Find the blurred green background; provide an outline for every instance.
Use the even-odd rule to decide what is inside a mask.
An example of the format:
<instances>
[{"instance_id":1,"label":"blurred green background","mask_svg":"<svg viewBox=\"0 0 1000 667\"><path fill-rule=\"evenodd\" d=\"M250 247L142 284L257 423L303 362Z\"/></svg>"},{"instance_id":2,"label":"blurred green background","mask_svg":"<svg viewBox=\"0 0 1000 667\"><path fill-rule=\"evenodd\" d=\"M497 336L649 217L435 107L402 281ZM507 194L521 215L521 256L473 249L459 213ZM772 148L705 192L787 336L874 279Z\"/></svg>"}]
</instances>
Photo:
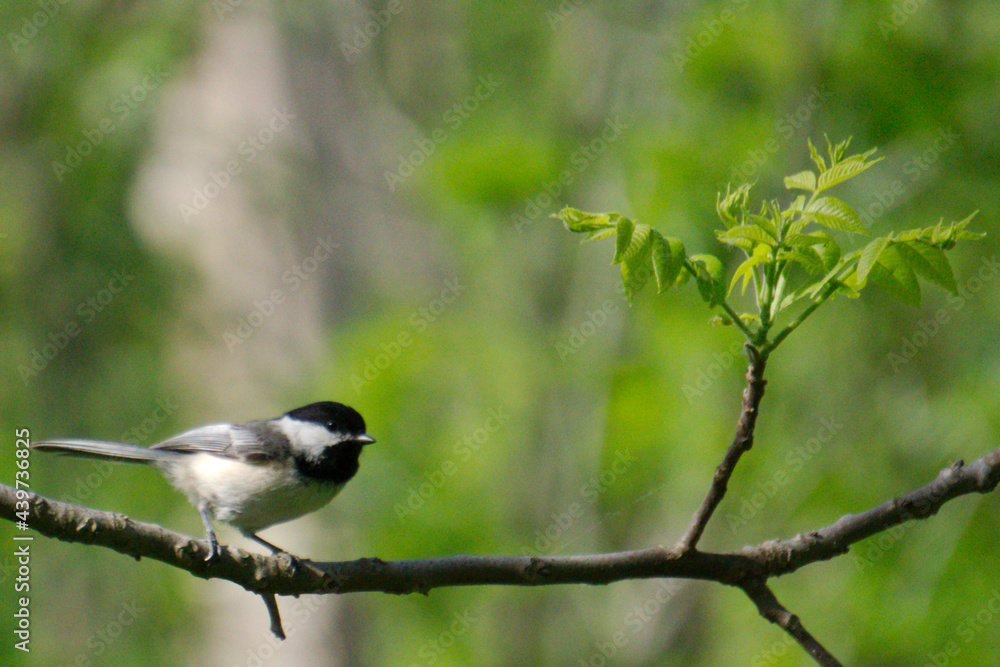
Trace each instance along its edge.
<instances>
[{"instance_id":1,"label":"blurred green background","mask_svg":"<svg viewBox=\"0 0 1000 667\"><path fill-rule=\"evenodd\" d=\"M337 399L360 409L379 443L365 452L358 477L327 509L262 534L293 552L318 560L416 558L457 554L571 554L673 544L697 505L733 432L745 366L734 329L713 327L694 287L625 304L609 243L584 245L548 217L562 206L621 212L684 240L691 252L724 252L713 237L715 193L729 182L756 181L755 196L784 196L780 177L807 167L806 139L854 137L854 151L878 146L887 160L837 191L878 234L981 212L973 227L991 236L952 252L960 297L926 286L922 308L912 309L876 292L826 305L773 356L754 450L744 460L701 546L724 551L818 527L922 485L956 458L974 459L995 446L1000 418L997 252L1000 7L991 2L438 2L64 2L4 3L0 87L0 335L3 443L9 455L15 428L29 427L33 437L121 438L147 445L196 424L271 416L312 400ZM0 663L37 665L812 665L736 591L705 583L642 581L599 587L451 589L404 597L371 594L279 600L290 638L279 645L270 637L264 604L241 589L100 549L37 538L32 563L32 653L15 652L7 614ZM773 582L777 595L846 665L1000 665L999 497L957 499L930 521L867 540L846 556ZM202 536L198 514L152 470L34 455L33 490ZM0 578L6 607L14 603L11 526L1 523ZM224 526L222 542L256 548ZM13 456L7 455L2 482L13 481Z\"/></svg>"}]
</instances>

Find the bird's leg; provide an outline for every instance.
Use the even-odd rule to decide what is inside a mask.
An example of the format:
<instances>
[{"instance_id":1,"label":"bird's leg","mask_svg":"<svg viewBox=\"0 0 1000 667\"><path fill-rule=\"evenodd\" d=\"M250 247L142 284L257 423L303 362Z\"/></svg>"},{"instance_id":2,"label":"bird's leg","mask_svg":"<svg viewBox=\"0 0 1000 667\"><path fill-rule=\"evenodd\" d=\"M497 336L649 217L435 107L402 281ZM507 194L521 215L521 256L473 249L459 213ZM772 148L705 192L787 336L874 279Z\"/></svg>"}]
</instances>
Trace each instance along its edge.
<instances>
[{"instance_id":1,"label":"bird's leg","mask_svg":"<svg viewBox=\"0 0 1000 667\"><path fill-rule=\"evenodd\" d=\"M209 561L216 557L220 552L219 545L211 523L207 505L201 505L197 508L204 523L209 544L209 553L205 560Z\"/></svg>"}]
</instances>

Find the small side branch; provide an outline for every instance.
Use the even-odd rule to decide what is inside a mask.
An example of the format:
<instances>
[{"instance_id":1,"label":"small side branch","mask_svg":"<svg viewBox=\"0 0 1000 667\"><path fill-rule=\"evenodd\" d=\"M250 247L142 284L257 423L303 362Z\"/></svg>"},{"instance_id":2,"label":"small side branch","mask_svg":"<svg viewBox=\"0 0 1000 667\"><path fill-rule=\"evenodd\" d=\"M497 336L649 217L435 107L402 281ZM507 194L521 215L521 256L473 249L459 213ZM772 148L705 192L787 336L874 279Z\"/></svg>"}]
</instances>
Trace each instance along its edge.
<instances>
[{"instance_id":1,"label":"small side branch","mask_svg":"<svg viewBox=\"0 0 1000 667\"><path fill-rule=\"evenodd\" d=\"M743 454L753 448L754 432L760 402L764 394L766 382L763 378L767 358L747 342L744 346L750 362L746 376L747 386L744 390L741 411L733 441L720 464L716 470L709 490L701 505L692 517L688 528L675 546L675 550L684 553L695 549L700 538L711 517L727 491L729 481L739 460Z\"/></svg>"},{"instance_id":2,"label":"small side branch","mask_svg":"<svg viewBox=\"0 0 1000 667\"><path fill-rule=\"evenodd\" d=\"M266 606L270 620L270 629L275 636L280 640L284 640L286 637L282 624L279 611L274 594L269 592L260 593L260 594Z\"/></svg>"},{"instance_id":3,"label":"small side branch","mask_svg":"<svg viewBox=\"0 0 1000 667\"><path fill-rule=\"evenodd\" d=\"M761 616L782 628L802 646L816 661L820 665L824 667L843 667L841 663L821 645L815 637L805 629L798 617L787 610L777 599L763 579L751 579L740 586L748 596L756 605Z\"/></svg>"},{"instance_id":4,"label":"small side branch","mask_svg":"<svg viewBox=\"0 0 1000 667\"><path fill-rule=\"evenodd\" d=\"M775 336L773 340L767 344L764 350L768 354L772 351L779 345L812 314L815 310L834 294L838 288L839 284L836 280L833 280L816 300Z\"/></svg>"}]
</instances>

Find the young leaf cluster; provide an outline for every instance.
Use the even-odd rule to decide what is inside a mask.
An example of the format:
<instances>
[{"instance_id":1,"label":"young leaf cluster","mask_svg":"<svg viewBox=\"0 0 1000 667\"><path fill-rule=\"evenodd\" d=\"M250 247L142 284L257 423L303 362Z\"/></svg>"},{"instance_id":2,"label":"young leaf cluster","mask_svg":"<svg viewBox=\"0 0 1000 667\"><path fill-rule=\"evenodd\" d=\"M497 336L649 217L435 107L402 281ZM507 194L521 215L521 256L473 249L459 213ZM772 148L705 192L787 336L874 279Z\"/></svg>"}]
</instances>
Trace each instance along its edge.
<instances>
[{"instance_id":1,"label":"young leaf cluster","mask_svg":"<svg viewBox=\"0 0 1000 667\"><path fill-rule=\"evenodd\" d=\"M921 293L918 277L955 293L958 287L945 253L959 241L986 236L966 229L974 214L961 221L887 234L874 239L861 247L845 254L835 234L871 236L851 206L827 191L865 171L883 158L874 158L875 149L859 154L847 155L849 140L834 145L827 141L825 158L809 141L808 146L814 168L784 178L784 185L796 195L785 207L776 200L766 201L751 209L749 199L751 184L730 187L717 198L716 211L724 227L715 232L719 241L740 251L745 257L727 282L723 262L712 254L688 255L684 243L616 213L587 213L567 207L556 215L570 231L586 234L586 241L615 237L614 264L620 265L625 293L630 302L652 276L659 291L682 285L693 277L701 295L710 307L720 307L725 314L721 321L739 326L751 343L766 353L775 347L821 304L838 292L854 298L869 284L875 284L908 304L919 305ZM739 314L726 301L739 284L741 296L753 285L753 309ZM795 310L798 314L772 335L780 314Z\"/></svg>"},{"instance_id":2,"label":"young leaf cluster","mask_svg":"<svg viewBox=\"0 0 1000 667\"><path fill-rule=\"evenodd\" d=\"M716 256L699 254L688 256L683 242L673 237L665 237L648 225L637 223L617 213L588 213L566 207L556 215L570 231L587 234L586 242L615 236L616 246L612 265L620 265L625 294L630 303L651 277L655 278L658 293L674 286L680 287L694 277L700 293L710 305L717 305L724 298L723 265Z\"/></svg>"}]
</instances>

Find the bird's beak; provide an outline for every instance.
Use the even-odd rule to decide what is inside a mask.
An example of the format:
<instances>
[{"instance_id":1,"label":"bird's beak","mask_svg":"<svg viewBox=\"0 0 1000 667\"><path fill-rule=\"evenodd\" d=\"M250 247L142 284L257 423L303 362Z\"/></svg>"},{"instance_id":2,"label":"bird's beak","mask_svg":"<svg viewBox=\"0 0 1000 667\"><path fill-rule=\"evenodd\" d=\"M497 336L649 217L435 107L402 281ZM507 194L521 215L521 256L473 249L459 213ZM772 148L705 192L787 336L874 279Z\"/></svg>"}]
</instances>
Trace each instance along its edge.
<instances>
[{"instance_id":1,"label":"bird's beak","mask_svg":"<svg viewBox=\"0 0 1000 667\"><path fill-rule=\"evenodd\" d=\"M363 445L371 444L376 442L375 438L374 438L366 433L364 433L354 438L354 441Z\"/></svg>"}]
</instances>

